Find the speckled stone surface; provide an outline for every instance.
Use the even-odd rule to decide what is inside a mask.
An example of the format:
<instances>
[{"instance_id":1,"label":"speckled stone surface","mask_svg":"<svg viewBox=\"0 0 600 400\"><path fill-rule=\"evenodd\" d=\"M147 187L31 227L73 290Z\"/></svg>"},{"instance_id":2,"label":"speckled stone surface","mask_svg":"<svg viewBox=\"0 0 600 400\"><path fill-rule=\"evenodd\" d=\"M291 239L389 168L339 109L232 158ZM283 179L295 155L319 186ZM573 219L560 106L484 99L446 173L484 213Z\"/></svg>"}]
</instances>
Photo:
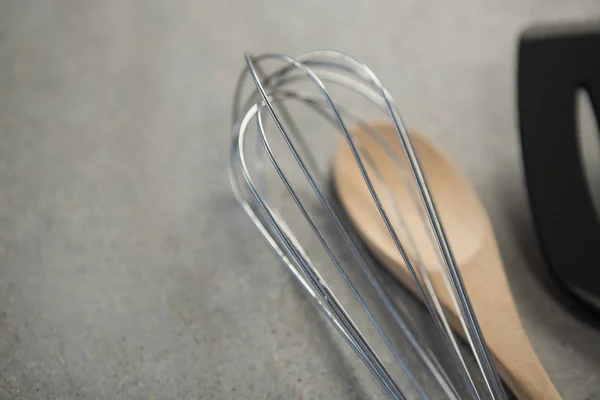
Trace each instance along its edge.
<instances>
[{"instance_id":1,"label":"speckled stone surface","mask_svg":"<svg viewBox=\"0 0 600 400\"><path fill-rule=\"evenodd\" d=\"M473 182L493 220L518 308L540 358L566 400L600 399L600 331L570 314L535 275L543 269L526 206L517 133L515 98L516 41L520 30L535 21L577 20L600 15L598 0L545 1L537 0L433 2L411 1L250 1L246 2L170 1L52 1L7 0L0 2L0 399L290 399L383 398L368 374L322 320L260 238L231 195L226 169L233 82L243 63L243 51L281 51L292 55L318 48L333 48L349 52L371 66L396 98L405 120L439 142Z\"/></svg>"}]
</instances>

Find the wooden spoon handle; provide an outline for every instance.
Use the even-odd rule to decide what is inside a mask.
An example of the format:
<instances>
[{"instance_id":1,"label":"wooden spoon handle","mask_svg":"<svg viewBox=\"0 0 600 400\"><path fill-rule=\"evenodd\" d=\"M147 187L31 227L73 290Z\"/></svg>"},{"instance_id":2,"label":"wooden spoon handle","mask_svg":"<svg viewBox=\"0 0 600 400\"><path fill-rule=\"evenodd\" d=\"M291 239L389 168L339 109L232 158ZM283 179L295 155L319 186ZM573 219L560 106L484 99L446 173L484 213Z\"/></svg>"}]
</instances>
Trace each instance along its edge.
<instances>
[{"instance_id":1,"label":"wooden spoon handle","mask_svg":"<svg viewBox=\"0 0 600 400\"><path fill-rule=\"evenodd\" d=\"M562 400L560 395L547 375L533 348L523 327L513 300L496 243L492 237L488 237L488 242L473 261L460 267L462 278L487 344L502 378L519 400ZM461 323L453 307L450 295L440 274L431 274L430 279L438 295L440 302L447 311L447 316L454 330L465 337ZM416 286L405 265L400 265L377 247L370 244L369 247L384 265L409 289L416 295L419 296Z\"/></svg>"},{"instance_id":2,"label":"wooden spoon handle","mask_svg":"<svg viewBox=\"0 0 600 400\"><path fill-rule=\"evenodd\" d=\"M468 293L487 344L496 361L500 374L520 400L560 400L561 397L546 373L533 348L523 327L513 300L496 243L493 239L488 238L489 242L481 253L469 264L460 269Z\"/></svg>"}]
</instances>

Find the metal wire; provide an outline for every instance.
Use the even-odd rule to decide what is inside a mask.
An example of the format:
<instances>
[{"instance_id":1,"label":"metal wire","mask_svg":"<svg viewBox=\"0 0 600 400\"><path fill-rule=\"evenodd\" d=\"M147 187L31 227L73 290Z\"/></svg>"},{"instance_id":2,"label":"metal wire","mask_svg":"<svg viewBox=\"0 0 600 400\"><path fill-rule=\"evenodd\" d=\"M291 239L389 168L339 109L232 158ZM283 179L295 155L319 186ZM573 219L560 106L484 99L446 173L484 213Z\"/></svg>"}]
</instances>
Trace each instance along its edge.
<instances>
[{"instance_id":1,"label":"metal wire","mask_svg":"<svg viewBox=\"0 0 600 400\"><path fill-rule=\"evenodd\" d=\"M351 235L315 178L316 162L304 137L285 106L291 102L299 102L307 105L331 124L348 144L367 187L392 240L403 259L428 310L433 322L470 398L480 399L487 394L493 399L506 399L506 395L487 348L456 264L419 162L391 96L370 69L350 56L335 51L316 51L294 58L280 54L246 55L246 66L237 82L233 108L233 138L230 160L230 179L238 201L288 269L379 382L390 397L396 399L406 399L401 386L353 320L350 310L344 307L323 278L280 212L273 206L264 176L267 165L258 154L263 150L277 176L332 263L370 321L419 398L428 399L428 395L407 364L403 352L377 318L315 220L306 207L282 167L266 133L265 118L272 121L331 224L343 240L348 250L398 328L448 399L459 399L458 391L438 360L421 338L423 334L406 322L407 316L391 299L361 247ZM420 204L422 222L430 226L429 234L443 268L445 278L472 351L485 383L485 394L475 384L453 333L407 227L403 220L401 210L369 156L349 133L346 124L348 120L364 129L386 152L407 182L412 178L416 188L411 191L412 202ZM359 116L334 101L325 83L346 88L360 95L388 115L396 130L409 166L410 174L404 168L399 157L388 149L380 133ZM250 159L257 167L256 177L251 173L245 148L252 120L256 122L255 152ZM260 66L267 61L278 61L283 65L268 75ZM254 90L242 101L243 85L249 81L254 82ZM316 91L309 92L293 87L299 82L310 83ZM391 219L397 221L408 241L403 244ZM373 179L384 187L383 194L376 191ZM380 198L386 198L393 208L386 210ZM408 256L407 247L416 255L413 260ZM374 177L369 176L368 170L374 171Z\"/></svg>"}]
</instances>

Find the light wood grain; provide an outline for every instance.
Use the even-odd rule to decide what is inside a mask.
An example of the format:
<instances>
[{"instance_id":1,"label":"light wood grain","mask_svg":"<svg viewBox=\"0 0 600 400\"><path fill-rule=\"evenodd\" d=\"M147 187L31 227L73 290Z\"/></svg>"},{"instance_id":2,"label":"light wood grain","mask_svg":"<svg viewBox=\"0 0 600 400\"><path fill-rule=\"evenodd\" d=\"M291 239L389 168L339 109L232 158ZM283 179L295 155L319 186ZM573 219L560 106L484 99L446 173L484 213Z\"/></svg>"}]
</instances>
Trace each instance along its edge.
<instances>
[{"instance_id":1,"label":"light wood grain","mask_svg":"<svg viewBox=\"0 0 600 400\"><path fill-rule=\"evenodd\" d=\"M520 400L557 400L561 398L536 355L523 328L507 281L491 224L484 208L471 186L446 156L424 137L411 133L411 141L418 156L464 282L486 341L502 377ZM428 270L432 282L455 330L465 336L453 306L425 226L419 216L419 210L413 201L401 175L384 149L362 130L354 129L351 133L359 141L363 151L368 153L382 179L377 180L375 170L367 164L367 169L400 237L406 247L408 238L393 212L392 201L400 205L405 224L415 242L418 253L407 248L414 261L419 254ZM343 141L338 149L333 171L336 190L341 202L364 241L385 266L404 284L417 295L416 287L377 210L348 145ZM392 125L374 124L389 144L389 149L403 155L401 144ZM391 190L386 192L383 181ZM385 193L394 193L392 198Z\"/></svg>"}]
</instances>

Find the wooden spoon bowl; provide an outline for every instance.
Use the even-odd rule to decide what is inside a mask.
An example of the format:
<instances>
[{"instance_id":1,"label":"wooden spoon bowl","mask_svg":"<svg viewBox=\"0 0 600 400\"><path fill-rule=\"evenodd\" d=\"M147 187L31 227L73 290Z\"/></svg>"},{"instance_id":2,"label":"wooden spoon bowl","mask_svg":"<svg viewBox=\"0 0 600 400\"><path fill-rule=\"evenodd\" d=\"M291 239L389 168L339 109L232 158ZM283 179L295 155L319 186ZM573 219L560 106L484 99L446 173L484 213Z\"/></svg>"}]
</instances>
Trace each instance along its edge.
<instances>
[{"instance_id":1,"label":"wooden spoon bowl","mask_svg":"<svg viewBox=\"0 0 600 400\"><path fill-rule=\"evenodd\" d=\"M467 180L443 153L422 136L411 134L411 140L435 203L486 342L503 379L520 400L560 400L561 398L536 355L521 324L505 274L490 220L479 198ZM381 146L365 131L355 127L350 133L361 145L361 151L368 153L378 172L366 162L367 170L401 240L405 243L408 238L397 218L393 218L393 202L399 205L403 220L413 239L418 253L405 246L412 259L419 255L428 270L433 285L454 329L465 336L444 281L435 252L427 233L429 227L424 225L406 184L393 161ZM405 264L379 214L348 145L344 140L338 149L333 168L335 187L341 203L367 246L400 281L418 296L416 286ZM403 154L401 143L393 126L389 124L373 124L396 154ZM407 176L411 180L410 171L406 165ZM374 179L378 174L382 179Z\"/></svg>"}]
</instances>

